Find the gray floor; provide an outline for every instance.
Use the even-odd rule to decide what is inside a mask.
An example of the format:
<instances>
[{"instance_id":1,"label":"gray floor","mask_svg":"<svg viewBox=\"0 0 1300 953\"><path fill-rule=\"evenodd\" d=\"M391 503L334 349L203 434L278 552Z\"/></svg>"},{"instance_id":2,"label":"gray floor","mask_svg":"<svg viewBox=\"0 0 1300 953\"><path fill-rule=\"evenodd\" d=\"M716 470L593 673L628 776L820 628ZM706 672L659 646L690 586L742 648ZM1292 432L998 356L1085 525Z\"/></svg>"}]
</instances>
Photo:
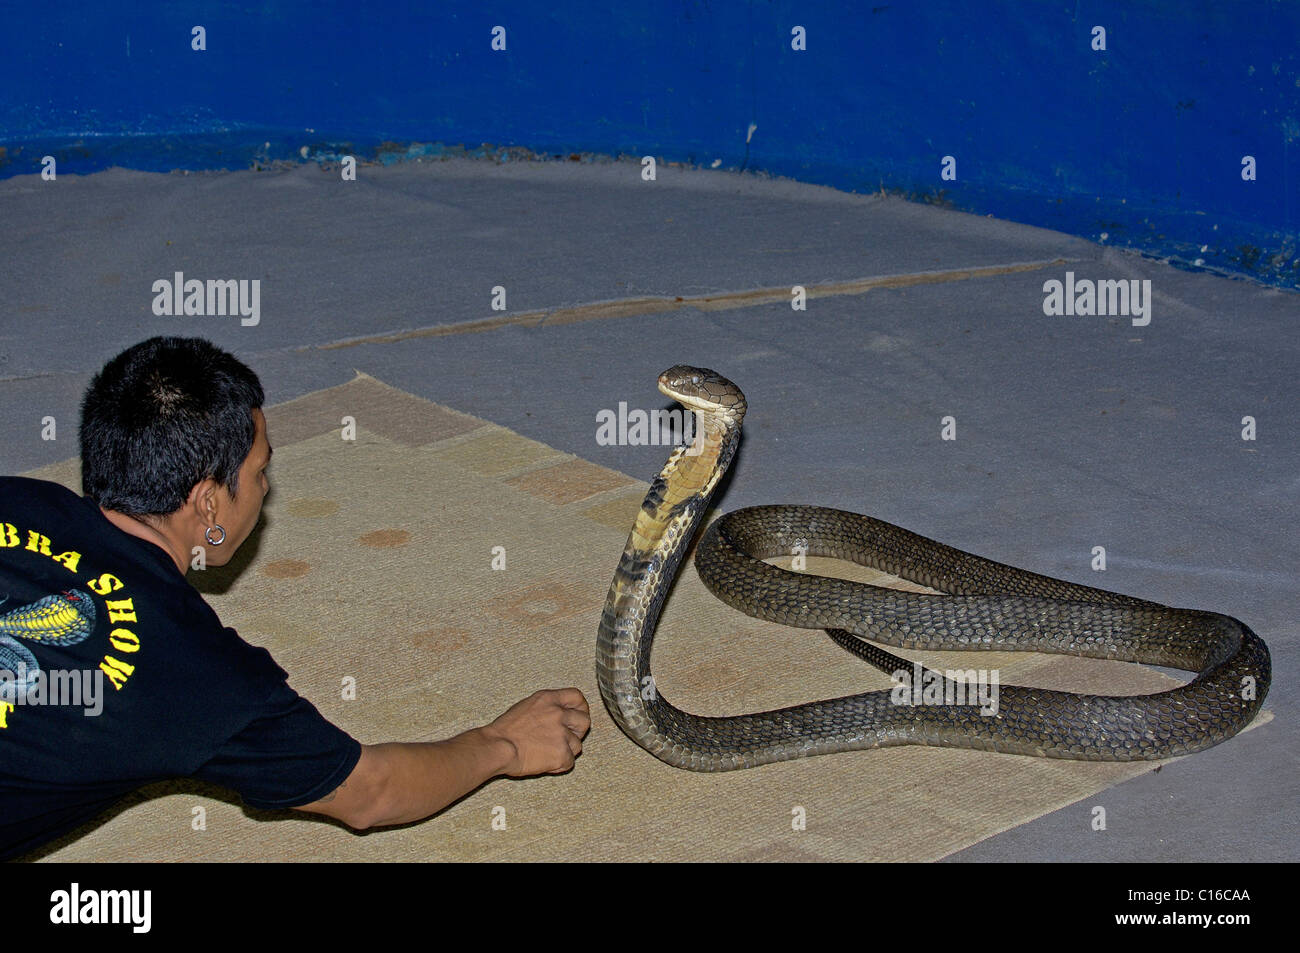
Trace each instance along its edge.
<instances>
[{"instance_id":1,"label":"gray floor","mask_svg":"<svg viewBox=\"0 0 1300 953\"><path fill-rule=\"evenodd\" d=\"M662 448L598 445L595 420L600 409L667 407L653 385L657 372L679 361L717 368L742 385L751 401L742 452L719 505L725 509L766 502L811 502L862 511L1005 562L1167 603L1221 611L1241 618L1269 642L1274 663L1271 724L972 847L953 860L1297 860L1296 612L1296 504L1300 491L1297 390L1299 295L1168 266L1053 232L887 199L750 176L661 168L657 182L642 182L636 163L505 164L454 161L361 169L357 183L320 169L165 176L118 170L46 183L27 176L0 182L0 326L0 472L16 472L76 455L77 404L90 375L113 353L154 333L201 334L234 351L262 376L271 404L351 379L354 369L645 480L663 464ZM626 317L615 306L574 314L553 310L651 295L682 298L963 269L986 271L811 300L803 313L782 302L706 309L672 304ZM178 271L189 277L261 279L261 323L248 328L233 317L154 317L151 284ZM1154 304L1149 327L1122 317L1044 316L1043 282L1069 271L1089 279L1150 279ZM501 285L520 324L483 328L493 287ZM1092 547L1106 547L1107 572L1091 571ZM57 441L39 439L44 416L57 418ZM943 416L956 417L957 440L939 439ZM1240 439L1243 416L1257 419L1258 439ZM1092 809L1106 808L1107 830L1091 830ZM1009 266L1063 261L1035 271Z\"/></svg>"}]
</instances>

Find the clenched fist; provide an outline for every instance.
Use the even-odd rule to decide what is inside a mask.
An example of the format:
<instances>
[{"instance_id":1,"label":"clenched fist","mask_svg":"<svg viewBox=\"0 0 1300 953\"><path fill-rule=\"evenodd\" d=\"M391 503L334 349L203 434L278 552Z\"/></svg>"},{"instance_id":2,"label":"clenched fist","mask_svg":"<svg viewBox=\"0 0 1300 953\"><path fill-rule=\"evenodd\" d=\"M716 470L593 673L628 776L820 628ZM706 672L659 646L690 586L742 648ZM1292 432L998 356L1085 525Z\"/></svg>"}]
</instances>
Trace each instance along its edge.
<instances>
[{"instance_id":1,"label":"clenched fist","mask_svg":"<svg viewBox=\"0 0 1300 953\"><path fill-rule=\"evenodd\" d=\"M518 702L492 722L481 729L485 735L510 742L516 753L502 773L512 777L527 777L542 774L559 774L570 770L582 749L581 741L590 728L590 710L584 695L576 687L554 690L541 690Z\"/></svg>"}]
</instances>

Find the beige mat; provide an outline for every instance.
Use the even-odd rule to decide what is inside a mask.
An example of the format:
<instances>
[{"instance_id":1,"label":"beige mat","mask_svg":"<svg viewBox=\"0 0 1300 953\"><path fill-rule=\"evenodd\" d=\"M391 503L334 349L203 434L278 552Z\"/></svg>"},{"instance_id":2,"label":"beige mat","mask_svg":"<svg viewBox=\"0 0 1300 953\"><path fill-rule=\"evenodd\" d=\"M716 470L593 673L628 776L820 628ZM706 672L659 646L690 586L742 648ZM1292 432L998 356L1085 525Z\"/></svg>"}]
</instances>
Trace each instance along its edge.
<instances>
[{"instance_id":1,"label":"beige mat","mask_svg":"<svg viewBox=\"0 0 1300 953\"><path fill-rule=\"evenodd\" d=\"M297 690L362 742L434 740L486 722L535 689L577 685L593 706L593 728L575 770L566 776L494 781L430 821L359 835L336 823L291 812L252 811L229 792L185 780L149 786L107 816L37 855L49 860L636 860L933 860L1080 799L1105 806L1104 789L1154 766L1075 763L956 750L904 748L814 758L719 775L694 774L666 766L625 738L602 707L594 676L595 639L602 601L647 484L358 375L352 382L267 410L275 455L264 522L229 568L190 574L226 624L273 653ZM661 621L653 659L657 685L674 704L702 714L734 714L889 686L888 680L834 645L824 634L754 621L715 601L688 564ZM1036 655L932 653L925 660L936 667L1000 669L1002 682L1124 694L1160 690L1174 680L1138 666ZM76 460L28 473L80 489ZM874 578L833 561L809 559L808 570ZM341 439L343 417L356 420L356 441ZM505 570L491 568L495 547L504 547ZM355 700L344 699L346 679L356 679ZM1087 836L1088 810L1080 806L1080 836ZM201 808L205 829L195 830L195 808Z\"/></svg>"}]
</instances>

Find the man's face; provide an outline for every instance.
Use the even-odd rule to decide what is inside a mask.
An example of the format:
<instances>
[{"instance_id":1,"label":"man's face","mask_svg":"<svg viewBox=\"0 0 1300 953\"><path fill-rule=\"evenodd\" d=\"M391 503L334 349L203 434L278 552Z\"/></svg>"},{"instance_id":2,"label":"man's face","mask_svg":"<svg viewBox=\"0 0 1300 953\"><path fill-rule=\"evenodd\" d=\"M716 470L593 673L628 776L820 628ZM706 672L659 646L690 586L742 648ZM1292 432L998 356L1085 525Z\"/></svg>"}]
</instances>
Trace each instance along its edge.
<instances>
[{"instance_id":1,"label":"man's face","mask_svg":"<svg viewBox=\"0 0 1300 953\"><path fill-rule=\"evenodd\" d=\"M227 532L223 545L208 547L206 557L209 564L225 565L251 532L258 520L264 499L269 490L269 481L266 474L272 451L267 437L265 416L260 408L252 411L256 429L254 443L239 472L237 497L232 498L225 487L217 487L218 519Z\"/></svg>"}]
</instances>

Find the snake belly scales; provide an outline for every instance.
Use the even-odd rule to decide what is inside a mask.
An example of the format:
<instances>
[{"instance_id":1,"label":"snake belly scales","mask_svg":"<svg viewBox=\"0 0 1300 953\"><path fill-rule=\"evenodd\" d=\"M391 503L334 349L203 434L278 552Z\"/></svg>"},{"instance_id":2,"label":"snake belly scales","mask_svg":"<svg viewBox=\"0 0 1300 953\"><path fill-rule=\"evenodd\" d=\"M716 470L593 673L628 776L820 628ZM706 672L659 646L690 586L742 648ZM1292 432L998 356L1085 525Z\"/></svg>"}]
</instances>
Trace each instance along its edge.
<instances>
[{"instance_id":1,"label":"snake belly scales","mask_svg":"<svg viewBox=\"0 0 1300 953\"><path fill-rule=\"evenodd\" d=\"M749 615L795 627L826 629L835 641L885 673L913 670L912 664L862 640L911 649L1033 651L1155 664L1197 673L1186 685L1146 696L1105 696L1003 685L994 716L973 704L896 704L887 689L739 716L702 717L669 704L651 678L650 659L655 626L676 571L736 450L747 404L741 389L712 370L679 365L659 376L659 389L697 415L694 447L677 447L647 492L611 585L597 636L597 677L604 703L621 730L669 765L697 771L725 771L820 754L907 744L970 748L1024 755L1094 761L1156 760L1201 751L1234 735L1249 723L1263 704L1271 678L1271 659L1264 641L1238 620L1213 612L1178 609L1021 570L954 549L871 517L821 507L781 505L739 509L713 522L701 540L695 558L699 577L718 598ZM844 558L937 589L941 594L914 593L780 569L761 560L794 553L796 545L808 555Z\"/></svg>"}]
</instances>

